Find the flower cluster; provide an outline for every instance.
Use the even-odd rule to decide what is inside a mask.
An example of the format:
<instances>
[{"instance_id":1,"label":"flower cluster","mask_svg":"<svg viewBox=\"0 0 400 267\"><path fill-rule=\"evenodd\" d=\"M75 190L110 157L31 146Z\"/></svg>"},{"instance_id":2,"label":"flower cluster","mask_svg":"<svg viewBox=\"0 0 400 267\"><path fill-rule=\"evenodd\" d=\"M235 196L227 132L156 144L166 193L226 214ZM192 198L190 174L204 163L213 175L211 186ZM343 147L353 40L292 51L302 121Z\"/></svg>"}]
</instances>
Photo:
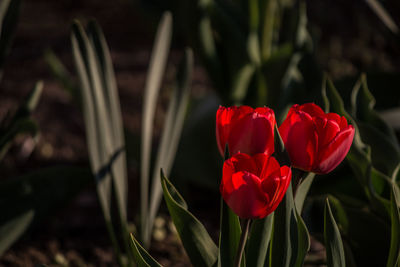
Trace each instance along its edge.
<instances>
[{"instance_id":1,"label":"flower cluster","mask_svg":"<svg viewBox=\"0 0 400 267\"><path fill-rule=\"evenodd\" d=\"M248 106L232 107L222 107L218 109L216 116L216 133L219 152L223 155L226 144L233 156L224 162L223 171L223 176L220 187L221 194L227 204L239 217L248 219L255 218L263 218L275 210L285 194L290 183L292 174L289 166L281 166L273 156L274 150L274 129L276 122L273 110L266 107L254 109ZM348 124L346 119L334 113L326 113L318 106L312 103L301 105L294 105L290 110L285 120L279 127L279 131L290 158L292 167L306 171L321 174L329 173L341 163L350 149L354 135L354 127Z\"/></svg>"}]
</instances>

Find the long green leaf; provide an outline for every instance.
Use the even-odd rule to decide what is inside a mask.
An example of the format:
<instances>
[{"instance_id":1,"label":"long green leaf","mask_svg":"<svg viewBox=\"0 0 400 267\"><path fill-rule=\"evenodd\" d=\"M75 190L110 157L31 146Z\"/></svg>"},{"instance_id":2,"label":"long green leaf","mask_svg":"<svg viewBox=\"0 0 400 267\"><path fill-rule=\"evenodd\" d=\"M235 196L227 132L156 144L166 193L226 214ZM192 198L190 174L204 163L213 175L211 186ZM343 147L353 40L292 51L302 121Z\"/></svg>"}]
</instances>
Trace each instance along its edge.
<instances>
[{"instance_id":1,"label":"long green leaf","mask_svg":"<svg viewBox=\"0 0 400 267\"><path fill-rule=\"evenodd\" d=\"M103 34L99 26L96 22L93 21L88 24L88 29L101 69L100 77L102 78L104 99L106 107L106 112L109 114L110 122L108 126L111 132L112 155L119 154L111 166L112 175L115 188L117 201L122 222L122 224L126 224L127 198L127 191L128 187L127 176L126 158L124 148L125 147L121 112L115 76L108 47Z\"/></svg>"},{"instance_id":2,"label":"long green leaf","mask_svg":"<svg viewBox=\"0 0 400 267\"><path fill-rule=\"evenodd\" d=\"M271 237L273 226L274 216L274 212L265 218L253 221L251 226L249 238L247 242L246 251L246 266L262 267L265 266L268 252L269 245Z\"/></svg>"},{"instance_id":3,"label":"long green leaf","mask_svg":"<svg viewBox=\"0 0 400 267\"><path fill-rule=\"evenodd\" d=\"M234 261L238 246L240 238L241 232L241 228L239 219L237 215L230 209L221 197L221 210L220 231L219 248L219 252L218 267L227 267L234 266Z\"/></svg>"},{"instance_id":4,"label":"long green leaf","mask_svg":"<svg viewBox=\"0 0 400 267\"><path fill-rule=\"evenodd\" d=\"M170 12L165 12L159 24L152 53L144 91L143 109L141 155L141 171L140 186L141 202L140 209L141 217L142 239L146 248L148 245L150 233L150 226L148 223L148 208L149 196L148 198L151 151L151 147L153 131L153 123L158 93L160 88L166 65L172 37L172 16Z\"/></svg>"},{"instance_id":5,"label":"long green leaf","mask_svg":"<svg viewBox=\"0 0 400 267\"><path fill-rule=\"evenodd\" d=\"M301 214L303 208L304 202L307 196L308 192L309 191L315 176L315 174L313 173L308 173L306 177L304 178L302 183L299 186L296 192L295 199L295 205L297 209L297 211Z\"/></svg>"},{"instance_id":6,"label":"long green leaf","mask_svg":"<svg viewBox=\"0 0 400 267\"><path fill-rule=\"evenodd\" d=\"M0 226L0 236L2 237L0 240L0 255L2 255L13 243L17 241L22 234L23 234L33 221L34 214L34 210L29 210L16 217L11 219L5 223Z\"/></svg>"},{"instance_id":7,"label":"long green leaf","mask_svg":"<svg viewBox=\"0 0 400 267\"><path fill-rule=\"evenodd\" d=\"M328 267L346 267L345 261L345 257L343 245L341 236L335 220L332 213L328 199L326 199L324 215L324 235L325 245L327 252L327 259Z\"/></svg>"},{"instance_id":8,"label":"long green leaf","mask_svg":"<svg viewBox=\"0 0 400 267\"><path fill-rule=\"evenodd\" d=\"M161 184L158 178L158 170L162 168L167 176L169 175L174 161L180 138L186 113L186 111L189 101L192 77L193 69L193 55L192 50L188 48L180 65L176 79L176 85L172 94L167 113L165 122L165 126L162 135L159 149L153 173L153 178L151 192L149 217L148 220L148 227L151 229L161 201L162 191Z\"/></svg>"},{"instance_id":9,"label":"long green leaf","mask_svg":"<svg viewBox=\"0 0 400 267\"><path fill-rule=\"evenodd\" d=\"M161 265L143 248L135 238L132 234L130 235L131 239L131 247L138 267L161 267Z\"/></svg>"},{"instance_id":10,"label":"long green leaf","mask_svg":"<svg viewBox=\"0 0 400 267\"><path fill-rule=\"evenodd\" d=\"M126 188L126 169L124 165L125 157L121 144L123 144L121 137L122 133L122 129L119 105L116 94L115 79L112 72L108 52L104 51L106 48L105 41L100 32L93 23L88 36L79 22L75 22L72 26L71 33L71 39L76 67L79 75L82 92L83 108L91 167L96 179L96 185L99 199L110 237L119 262L122 266L123 262L115 232L111 219L111 208L112 182L114 181L119 214L123 232L125 246L129 254L129 243L127 230L126 211ZM117 121L113 121L118 116Z\"/></svg>"},{"instance_id":11,"label":"long green leaf","mask_svg":"<svg viewBox=\"0 0 400 267\"><path fill-rule=\"evenodd\" d=\"M270 267L283 267L302 266L304 261L305 256L310 246L310 241L308 231L302 219L299 215L294 205L292 185L290 185L286 193L284 198L274 213L274 222L270 253Z\"/></svg>"},{"instance_id":12,"label":"long green leaf","mask_svg":"<svg viewBox=\"0 0 400 267\"><path fill-rule=\"evenodd\" d=\"M400 211L399 213L400 201L399 196L394 187L398 187L396 186L398 185L394 184L392 185L391 198L391 236L390 249L387 263L386 267L394 266L398 266L399 263L400 265Z\"/></svg>"},{"instance_id":13,"label":"long green leaf","mask_svg":"<svg viewBox=\"0 0 400 267\"><path fill-rule=\"evenodd\" d=\"M217 263L218 253L218 249L207 232L205 228L187 209L186 203L174 187L163 174L161 169L161 181L165 199L170 214L185 249L192 263L198 266L213 266Z\"/></svg>"},{"instance_id":14,"label":"long green leaf","mask_svg":"<svg viewBox=\"0 0 400 267\"><path fill-rule=\"evenodd\" d=\"M105 218L107 221L111 221L110 201L111 203L111 176L107 173L100 173L100 172L107 162L107 154L104 147L100 134L104 135L101 127L98 122L99 118L95 105L94 95L92 87L93 85L88 58L88 49L90 49L89 41L81 25L76 21L72 26L71 40L74 58L79 77L82 90L83 110L85 122L85 126L89 152L91 166L93 173L98 174L96 178L98 195Z\"/></svg>"}]
</instances>

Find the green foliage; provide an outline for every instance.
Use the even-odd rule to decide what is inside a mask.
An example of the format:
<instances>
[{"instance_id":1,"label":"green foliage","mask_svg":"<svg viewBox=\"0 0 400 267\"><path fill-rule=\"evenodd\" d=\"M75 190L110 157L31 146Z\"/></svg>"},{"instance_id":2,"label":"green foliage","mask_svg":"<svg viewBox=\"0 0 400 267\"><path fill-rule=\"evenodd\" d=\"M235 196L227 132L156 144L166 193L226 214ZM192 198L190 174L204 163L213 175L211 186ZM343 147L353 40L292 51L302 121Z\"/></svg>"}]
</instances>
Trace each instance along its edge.
<instances>
[{"instance_id":1,"label":"green foliage","mask_svg":"<svg viewBox=\"0 0 400 267\"><path fill-rule=\"evenodd\" d=\"M400 205L400 201L398 193L395 188L396 184L392 186L391 199L391 213L390 211L391 219L391 238L390 249L387 263L387 267L392 266L398 266L400 263L400 213L399 209Z\"/></svg>"},{"instance_id":2,"label":"green foliage","mask_svg":"<svg viewBox=\"0 0 400 267\"><path fill-rule=\"evenodd\" d=\"M193 214L189 212L185 201L175 188L164 175L161 170L161 181L165 199L169 212L186 251L192 263L198 266L213 266L217 263L218 253L218 249L202 224L195 218Z\"/></svg>"},{"instance_id":3,"label":"green foliage","mask_svg":"<svg viewBox=\"0 0 400 267\"><path fill-rule=\"evenodd\" d=\"M346 267L345 261L345 257L344 250L340 233L334 217L332 213L328 199L326 199L324 215L324 238L327 256L327 262L329 267Z\"/></svg>"},{"instance_id":4,"label":"green foliage","mask_svg":"<svg viewBox=\"0 0 400 267\"><path fill-rule=\"evenodd\" d=\"M230 209L222 198L221 199L220 231L219 248L218 266L225 267L234 266L234 260L237 250L241 233L241 228L239 219L237 215Z\"/></svg>"},{"instance_id":5,"label":"green foliage","mask_svg":"<svg viewBox=\"0 0 400 267\"><path fill-rule=\"evenodd\" d=\"M161 266L154 258L150 256L146 250L142 247L132 234L131 235L131 247L138 267L161 267Z\"/></svg>"},{"instance_id":6,"label":"green foliage","mask_svg":"<svg viewBox=\"0 0 400 267\"><path fill-rule=\"evenodd\" d=\"M338 223L343 239L344 250L346 255L346 264L348 257L353 258L356 265L362 266L366 264L382 264L385 260L390 247L392 261L387 266L392 266L396 259L396 248L399 244L399 240L392 238L391 244L388 244L390 233L390 224L394 232L396 221L391 219L393 214L391 199L391 192L399 192L399 187L396 181L398 166L400 162L398 142L393 130L380 117L374 109L375 101L367 86L366 76L362 75L354 87L351 96L351 113L345 110L344 102L331 81L327 80L327 87L323 89L323 94L327 108L346 117L356 129L355 139L347 157L348 163L362 191L360 195L355 194L351 191L343 191L335 190L336 204L334 205L339 212ZM374 260L368 257L369 253L374 253ZM365 231L369 233L365 239Z\"/></svg>"},{"instance_id":7,"label":"green foliage","mask_svg":"<svg viewBox=\"0 0 400 267\"><path fill-rule=\"evenodd\" d=\"M250 266L261 267L265 266L268 253L268 249L271 237L273 227L274 217L274 212L263 219L255 220L252 223L248 241L247 240L246 261L246 266Z\"/></svg>"},{"instance_id":8,"label":"green foliage","mask_svg":"<svg viewBox=\"0 0 400 267\"><path fill-rule=\"evenodd\" d=\"M82 92L82 108L84 115L91 167L93 173L96 179L96 187L108 230L116 251L120 250L116 240L114 228L111 219L111 199L113 192L117 201L117 206L124 238L125 250L129 249L126 212L127 200L127 180L122 121L119 101L117 91L115 77L111 63L111 59L108 48L103 35L98 25L94 22L90 22L88 26L88 33L86 33L78 21L72 25L71 38L74 57L80 80ZM121 263L121 256L118 257Z\"/></svg>"},{"instance_id":9,"label":"green foliage","mask_svg":"<svg viewBox=\"0 0 400 267\"><path fill-rule=\"evenodd\" d=\"M140 184L141 200L140 205L142 234L142 238L145 242L145 246L148 246L151 233L151 227L148 223L148 204L149 200L148 193L150 173L151 147L153 132L153 124L158 94L165 69L171 41L172 33L172 17L170 13L165 13L160 22L157 32L148 71L144 96L142 133L141 150L141 175Z\"/></svg>"},{"instance_id":10,"label":"green foliage","mask_svg":"<svg viewBox=\"0 0 400 267\"><path fill-rule=\"evenodd\" d=\"M39 81L31 91L25 100L19 107L13 116L11 117L9 112L7 115L0 123L0 162L7 152L12 142L17 135L22 134L29 134L33 136L36 136L38 132L38 128L36 124L30 117L31 114L36 107L39 101L43 88L43 83Z\"/></svg>"}]
</instances>

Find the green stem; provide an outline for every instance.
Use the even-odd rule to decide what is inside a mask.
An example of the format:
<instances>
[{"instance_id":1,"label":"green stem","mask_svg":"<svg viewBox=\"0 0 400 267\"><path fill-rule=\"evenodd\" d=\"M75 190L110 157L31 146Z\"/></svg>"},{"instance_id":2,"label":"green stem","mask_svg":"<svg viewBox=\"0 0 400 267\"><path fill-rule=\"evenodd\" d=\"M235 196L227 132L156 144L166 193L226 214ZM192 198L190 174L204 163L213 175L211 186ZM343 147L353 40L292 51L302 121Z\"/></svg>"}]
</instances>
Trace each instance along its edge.
<instances>
[{"instance_id":1,"label":"green stem","mask_svg":"<svg viewBox=\"0 0 400 267\"><path fill-rule=\"evenodd\" d=\"M234 263L234 267L240 267L241 262L244 250L244 248L246 243L250 225L251 219L246 219L244 222L244 227L242 231L235 259Z\"/></svg>"},{"instance_id":2,"label":"green stem","mask_svg":"<svg viewBox=\"0 0 400 267\"><path fill-rule=\"evenodd\" d=\"M124 262L123 261L121 252L116 238L115 233L113 229L111 221L105 218L106 226L107 230L109 234L114 251L116 254L117 261L120 267L121 266L125 266Z\"/></svg>"}]
</instances>

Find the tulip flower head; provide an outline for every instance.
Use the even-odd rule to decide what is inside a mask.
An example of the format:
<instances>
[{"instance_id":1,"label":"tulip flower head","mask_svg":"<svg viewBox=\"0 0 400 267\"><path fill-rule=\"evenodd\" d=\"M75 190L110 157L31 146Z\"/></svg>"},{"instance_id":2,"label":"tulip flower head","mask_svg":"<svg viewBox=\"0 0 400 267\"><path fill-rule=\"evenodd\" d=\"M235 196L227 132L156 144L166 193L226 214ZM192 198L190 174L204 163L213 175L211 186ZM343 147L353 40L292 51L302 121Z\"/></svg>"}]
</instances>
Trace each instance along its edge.
<instances>
[{"instance_id":1,"label":"tulip flower head","mask_svg":"<svg viewBox=\"0 0 400 267\"><path fill-rule=\"evenodd\" d=\"M274 211L278 206L285 194L291 179L291 169L287 166L280 166L277 160L273 157L262 153L251 156L241 153L237 153L232 157L225 161L223 167L223 176L220 187L220 191L224 200L231 209L240 217L246 219L263 218Z\"/></svg>"},{"instance_id":2,"label":"tulip flower head","mask_svg":"<svg viewBox=\"0 0 400 267\"><path fill-rule=\"evenodd\" d=\"M232 155L240 152L252 155L259 153L265 153L271 155L274 151L274 127L276 122L274 113L272 109L264 107L254 109L248 106L242 106L238 107L234 106L230 107L224 107L220 106L216 114L216 134L219 151L223 156L225 148L225 145L228 144L229 150Z\"/></svg>"},{"instance_id":3,"label":"tulip flower head","mask_svg":"<svg viewBox=\"0 0 400 267\"><path fill-rule=\"evenodd\" d=\"M329 173L341 163L347 154L351 146L354 135L354 127L348 124L346 118L334 113L326 113L318 106L312 103L300 105L294 105L289 111L285 120L279 128L279 131L293 166L304 171L309 171L321 174Z\"/></svg>"}]
</instances>

